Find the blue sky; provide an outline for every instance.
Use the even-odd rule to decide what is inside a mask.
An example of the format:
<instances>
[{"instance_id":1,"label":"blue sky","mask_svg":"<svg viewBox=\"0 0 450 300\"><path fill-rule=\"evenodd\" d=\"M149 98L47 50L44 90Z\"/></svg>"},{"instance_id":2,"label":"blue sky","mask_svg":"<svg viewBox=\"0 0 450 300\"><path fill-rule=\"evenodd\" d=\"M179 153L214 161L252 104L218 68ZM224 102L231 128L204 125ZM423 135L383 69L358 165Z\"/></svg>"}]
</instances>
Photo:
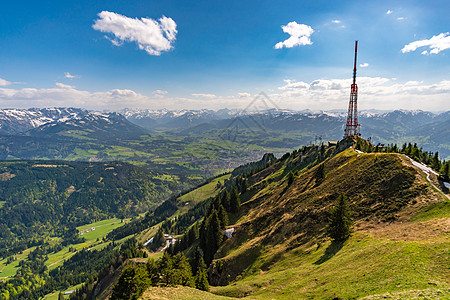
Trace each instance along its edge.
<instances>
[{"instance_id":1,"label":"blue sky","mask_svg":"<svg viewBox=\"0 0 450 300\"><path fill-rule=\"evenodd\" d=\"M210 109L245 107L258 93L265 92L280 108L323 110L346 109L352 72L354 41L359 40L358 64L359 106L363 109L419 109L437 111L450 110L450 1L201 1L6 1L0 12L0 107L28 107L73 106L102 110L119 110L125 107L131 108Z\"/></svg>"}]
</instances>

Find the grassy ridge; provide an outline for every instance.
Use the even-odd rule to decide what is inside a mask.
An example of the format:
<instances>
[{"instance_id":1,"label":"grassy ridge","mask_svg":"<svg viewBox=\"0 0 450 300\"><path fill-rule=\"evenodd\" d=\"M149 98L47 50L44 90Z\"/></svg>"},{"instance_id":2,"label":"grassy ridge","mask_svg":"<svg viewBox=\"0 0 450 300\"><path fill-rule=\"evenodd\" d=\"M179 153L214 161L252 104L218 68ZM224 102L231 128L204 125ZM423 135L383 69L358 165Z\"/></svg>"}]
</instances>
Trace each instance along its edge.
<instances>
[{"instance_id":1,"label":"grassy ridge","mask_svg":"<svg viewBox=\"0 0 450 300\"><path fill-rule=\"evenodd\" d=\"M290 186L287 179L289 172L298 168L308 155L294 155L253 176L249 181L253 184L249 189L252 196L242 207L243 217L234 225L236 232L232 239L226 241L217 254L210 271L214 283L224 285L230 276L234 280L229 285L212 287L212 292L222 295L260 299L329 299L336 297L351 299L380 294L431 289L430 293L443 293L448 296L450 285L450 243L448 230L445 226L450 217L448 200L438 192L430 188L424 176L411 165L410 161L401 155L393 154L357 154L352 148L324 161L324 176L317 176L319 166L300 171ZM340 193L348 194L356 223L354 235L343 245L331 244L325 233L327 213Z\"/></svg>"},{"instance_id":2,"label":"grassy ridge","mask_svg":"<svg viewBox=\"0 0 450 300\"><path fill-rule=\"evenodd\" d=\"M233 299L233 298L222 296L212 294L207 292L192 288L183 286L176 287L167 287L163 288L155 287L151 287L142 295L141 300L180 300L220 300Z\"/></svg>"},{"instance_id":3,"label":"grassy ridge","mask_svg":"<svg viewBox=\"0 0 450 300\"><path fill-rule=\"evenodd\" d=\"M322 245L310 243L291 251L281 246L274 249L265 249L266 253L257 259L246 272L246 276L225 287L212 287L212 292L223 295L241 297L251 294L250 298L261 299L329 299L336 297L344 299L355 299L370 295L411 290L433 289L443 291L447 290L450 286L449 251L448 236L441 236L435 240L419 241L394 241L387 239L374 237L364 233L357 232L343 245L332 245L328 242ZM445 295L450 296L450 292L446 291Z\"/></svg>"}]
</instances>

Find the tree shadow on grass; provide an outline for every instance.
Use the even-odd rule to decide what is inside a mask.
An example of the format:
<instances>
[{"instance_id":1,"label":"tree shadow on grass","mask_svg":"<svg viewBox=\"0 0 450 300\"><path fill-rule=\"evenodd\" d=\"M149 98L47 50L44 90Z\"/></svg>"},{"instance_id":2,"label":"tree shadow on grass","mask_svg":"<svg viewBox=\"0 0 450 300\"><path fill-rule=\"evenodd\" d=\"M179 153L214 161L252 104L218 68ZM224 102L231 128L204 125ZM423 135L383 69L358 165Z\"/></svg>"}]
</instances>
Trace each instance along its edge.
<instances>
[{"instance_id":1,"label":"tree shadow on grass","mask_svg":"<svg viewBox=\"0 0 450 300\"><path fill-rule=\"evenodd\" d=\"M345 241L333 241L327 248L324 253L314 264L319 265L325 262L331 258L338 252L340 251L343 246L344 242Z\"/></svg>"}]
</instances>

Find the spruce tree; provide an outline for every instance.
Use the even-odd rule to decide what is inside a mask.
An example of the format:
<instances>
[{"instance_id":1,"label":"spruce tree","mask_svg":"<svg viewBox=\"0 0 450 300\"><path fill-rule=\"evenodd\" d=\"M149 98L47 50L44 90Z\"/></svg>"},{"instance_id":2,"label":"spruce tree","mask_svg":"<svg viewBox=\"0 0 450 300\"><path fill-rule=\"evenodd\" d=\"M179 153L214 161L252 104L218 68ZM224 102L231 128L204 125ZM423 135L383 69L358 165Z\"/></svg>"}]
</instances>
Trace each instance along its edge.
<instances>
[{"instance_id":1,"label":"spruce tree","mask_svg":"<svg viewBox=\"0 0 450 300\"><path fill-rule=\"evenodd\" d=\"M164 252L163 256L157 261L157 268L159 275L159 281L161 284L166 286L171 285L172 281L173 265L173 261L167 252Z\"/></svg>"},{"instance_id":2,"label":"spruce tree","mask_svg":"<svg viewBox=\"0 0 450 300\"><path fill-rule=\"evenodd\" d=\"M223 234L220 226L220 222L217 211L213 210L211 214L206 221L206 244L204 249L204 259L207 264L211 263L212 259L213 259L214 255L219 248L223 240Z\"/></svg>"},{"instance_id":3,"label":"spruce tree","mask_svg":"<svg viewBox=\"0 0 450 300\"><path fill-rule=\"evenodd\" d=\"M439 159L439 154L440 153L436 152L431 160L431 168L437 171L439 171L440 167L441 167L441 163Z\"/></svg>"},{"instance_id":4,"label":"spruce tree","mask_svg":"<svg viewBox=\"0 0 450 300\"><path fill-rule=\"evenodd\" d=\"M171 272L171 285L181 285L185 286L194 287L195 283L190 264L187 259L181 251L173 259L173 272Z\"/></svg>"},{"instance_id":5,"label":"spruce tree","mask_svg":"<svg viewBox=\"0 0 450 300\"><path fill-rule=\"evenodd\" d=\"M226 189L222 194L220 198L220 202L224 207L227 211L230 211L230 194ZM218 209L218 206L215 208Z\"/></svg>"},{"instance_id":6,"label":"spruce tree","mask_svg":"<svg viewBox=\"0 0 450 300\"><path fill-rule=\"evenodd\" d=\"M294 175L292 171L291 171L288 176L288 186L290 186L294 181Z\"/></svg>"},{"instance_id":7,"label":"spruce tree","mask_svg":"<svg viewBox=\"0 0 450 300\"><path fill-rule=\"evenodd\" d=\"M450 161L443 162L440 172L440 176L444 182L445 180L447 183L450 179Z\"/></svg>"},{"instance_id":8,"label":"spruce tree","mask_svg":"<svg viewBox=\"0 0 450 300\"><path fill-rule=\"evenodd\" d=\"M135 266L129 265L125 267L125 268L116 285L114 286L111 298L113 300L117 299L124 300L135 300L139 298L147 288L151 285L151 281L148 273L146 268L142 266Z\"/></svg>"},{"instance_id":9,"label":"spruce tree","mask_svg":"<svg viewBox=\"0 0 450 300\"><path fill-rule=\"evenodd\" d=\"M352 222L348 205L347 197L341 194L338 199L338 204L331 210L329 220L329 224L327 230L330 237L336 242L342 242L349 238L351 234L351 228Z\"/></svg>"},{"instance_id":10,"label":"spruce tree","mask_svg":"<svg viewBox=\"0 0 450 300\"><path fill-rule=\"evenodd\" d=\"M315 177L318 181L320 181L325 178L325 174L324 163L323 163L321 164L320 164L316 170Z\"/></svg>"},{"instance_id":11,"label":"spruce tree","mask_svg":"<svg viewBox=\"0 0 450 300\"><path fill-rule=\"evenodd\" d=\"M219 207L218 214L220 222L220 227L221 229L225 229L226 226L228 226L229 218L228 220L228 215L225 209L221 204Z\"/></svg>"},{"instance_id":12,"label":"spruce tree","mask_svg":"<svg viewBox=\"0 0 450 300\"><path fill-rule=\"evenodd\" d=\"M238 213L240 209L240 200L239 195L236 188L233 188L233 189L230 196L230 207L229 211L233 213Z\"/></svg>"},{"instance_id":13,"label":"spruce tree","mask_svg":"<svg viewBox=\"0 0 450 300\"><path fill-rule=\"evenodd\" d=\"M209 284L208 280L207 267L202 257L200 257L197 270L195 277L195 287L200 290L209 291Z\"/></svg>"}]
</instances>

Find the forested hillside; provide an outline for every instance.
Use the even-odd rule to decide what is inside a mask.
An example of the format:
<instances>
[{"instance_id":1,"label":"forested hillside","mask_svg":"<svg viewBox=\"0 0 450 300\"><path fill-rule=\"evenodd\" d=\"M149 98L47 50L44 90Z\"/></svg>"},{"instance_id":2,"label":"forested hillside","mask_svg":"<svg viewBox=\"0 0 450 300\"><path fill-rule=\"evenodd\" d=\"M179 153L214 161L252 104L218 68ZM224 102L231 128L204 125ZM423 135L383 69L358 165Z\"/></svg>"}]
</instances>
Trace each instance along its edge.
<instances>
[{"instance_id":1,"label":"forested hillside","mask_svg":"<svg viewBox=\"0 0 450 300\"><path fill-rule=\"evenodd\" d=\"M79 237L74 227L111 217L122 218L136 216L140 213L153 209L172 193L177 191L179 184L147 169L140 168L123 162L97 163L47 161L14 161L10 162L0 162L0 217L1 221L0 240L0 257L5 257L42 242L46 237L55 236L63 237L66 243Z\"/></svg>"}]
</instances>

